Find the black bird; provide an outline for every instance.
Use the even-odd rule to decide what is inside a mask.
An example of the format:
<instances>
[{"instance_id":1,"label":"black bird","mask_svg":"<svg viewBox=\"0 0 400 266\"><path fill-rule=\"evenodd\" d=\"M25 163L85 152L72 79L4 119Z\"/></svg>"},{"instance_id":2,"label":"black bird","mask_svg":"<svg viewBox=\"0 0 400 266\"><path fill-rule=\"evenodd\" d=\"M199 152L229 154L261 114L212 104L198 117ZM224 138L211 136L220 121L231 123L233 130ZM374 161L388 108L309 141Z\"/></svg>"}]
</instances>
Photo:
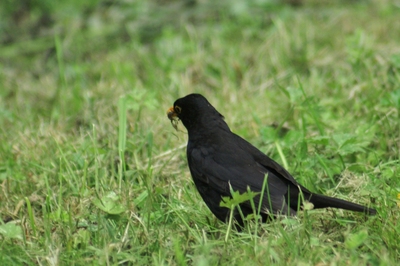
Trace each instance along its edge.
<instances>
[{"instance_id":1,"label":"black bird","mask_svg":"<svg viewBox=\"0 0 400 266\"><path fill-rule=\"evenodd\" d=\"M314 193L298 183L287 170L242 138L231 131L221 114L200 94L190 94L175 101L174 106L168 109L167 114L175 129L177 121L181 120L188 132L187 157L188 163L193 180L201 196L214 215L222 221L226 222L230 212L228 208L219 206L223 197L231 197L230 188L241 193L248 191L248 186L252 192L261 192L265 176L267 175L267 183L262 200L261 214L263 222L272 215L280 214L287 215L295 215L304 200L311 202L315 208L324 208L328 207L339 208L359 212L363 212L370 215L375 215L377 210L343 200ZM254 213L250 202L248 201L240 204L240 208L245 217ZM240 225L244 224L239 212L235 210L234 217ZM260 194L253 199L255 206L259 206Z\"/></svg>"}]
</instances>

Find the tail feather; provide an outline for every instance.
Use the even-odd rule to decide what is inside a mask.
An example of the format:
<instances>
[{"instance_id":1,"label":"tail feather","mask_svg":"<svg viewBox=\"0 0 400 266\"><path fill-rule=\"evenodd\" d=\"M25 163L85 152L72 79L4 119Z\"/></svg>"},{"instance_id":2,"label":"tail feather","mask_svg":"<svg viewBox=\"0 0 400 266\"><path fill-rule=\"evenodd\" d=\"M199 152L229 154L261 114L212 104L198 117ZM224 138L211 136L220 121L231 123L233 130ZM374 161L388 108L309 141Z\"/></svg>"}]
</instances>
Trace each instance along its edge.
<instances>
[{"instance_id":1,"label":"tail feather","mask_svg":"<svg viewBox=\"0 0 400 266\"><path fill-rule=\"evenodd\" d=\"M374 215L378 212L375 209L371 208L365 206L350 202L340 199L326 196L318 194L312 194L309 199L309 200L314 206L314 208L323 208L330 207L337 208L354 211L358 212L362 212L370 215Z\"/></svg>"}]
</instances>

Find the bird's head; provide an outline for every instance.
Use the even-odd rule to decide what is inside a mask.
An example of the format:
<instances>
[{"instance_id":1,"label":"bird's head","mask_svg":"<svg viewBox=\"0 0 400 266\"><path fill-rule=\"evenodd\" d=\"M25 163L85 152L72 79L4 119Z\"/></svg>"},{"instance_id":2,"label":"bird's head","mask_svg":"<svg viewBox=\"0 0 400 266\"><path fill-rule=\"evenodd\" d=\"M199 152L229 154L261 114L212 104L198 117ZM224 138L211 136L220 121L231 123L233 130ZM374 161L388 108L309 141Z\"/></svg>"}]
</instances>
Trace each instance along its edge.
<instances>
[{"instance_id":1,"label":"bird's head","mask_svg":"<svg viewBox=\"0 0 400 266\"><path fill-rule=\"evenodd\" d=\"M177 129L177 124L180 119L184 125L189 131L196 128L208 126L213 121L222 121L226 125L222 118L224 118L208 101L205 97L200 94L190 94L186 96L178 99L174 103L174 105L167 110L167 115L175 129Z\"/></svg>"}]
</instances>

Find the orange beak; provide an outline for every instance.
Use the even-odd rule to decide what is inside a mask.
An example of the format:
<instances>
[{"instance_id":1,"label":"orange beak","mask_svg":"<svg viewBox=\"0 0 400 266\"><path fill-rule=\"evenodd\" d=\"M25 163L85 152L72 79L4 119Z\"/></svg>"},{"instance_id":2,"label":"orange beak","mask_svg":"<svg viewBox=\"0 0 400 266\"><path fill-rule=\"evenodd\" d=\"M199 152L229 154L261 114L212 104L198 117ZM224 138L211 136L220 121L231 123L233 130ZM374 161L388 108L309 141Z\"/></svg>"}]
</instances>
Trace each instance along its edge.
<instances>
[{"instance_id":1,"label":"orange beak","mask_svg":"<svg viewBox=\"0 0 400 266\"><path fill-rule=\"evenodd\" d=\"M169 119L171 122L171 123L176 130L178 130L177 125L179 120L178 115L175 111L174 107L170 107L167 111L167 115Z\"/></svg>"},{"instance_id":2,"label":"orange beak","mask_svg":"<svg viewBox=\"0 0 400 266\"><path fill-rule=\"evenodd\" d=\"M171 121L176 119L177 118L177 114L174 109L174 107L170 107L167 111L167 115L169 119L170 121L171 119Z\"/></svg>"}]
</instances>

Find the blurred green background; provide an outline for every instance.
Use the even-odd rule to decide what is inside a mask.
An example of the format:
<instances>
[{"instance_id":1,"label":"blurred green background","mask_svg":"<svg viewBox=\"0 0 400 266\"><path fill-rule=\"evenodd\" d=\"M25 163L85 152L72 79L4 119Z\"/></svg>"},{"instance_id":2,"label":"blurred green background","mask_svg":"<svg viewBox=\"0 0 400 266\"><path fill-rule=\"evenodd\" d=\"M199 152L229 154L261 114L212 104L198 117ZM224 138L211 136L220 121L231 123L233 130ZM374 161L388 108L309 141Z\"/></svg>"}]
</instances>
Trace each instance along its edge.
<instances>
[{"instance_id":1,"label":"blurred green background","mask_svg":"<svg viewBox=\"0 0 400 266\"><path fill-rule=\"evenodd\" d=\"M280 0L219 1L201 0L98 1L2 0L0 7L0 265L223 265L227 264L240 265L396 265L400 258L398 212L400 185L399 171L400 147L400 1L356 0ZM178 98L193 92L202 93L225 117L232 130L287 167L299 182L314 191L375 207L380 215L369 217L338 210L308 211L294 219L284 218L256 228L251 221L245 233L231 232L213 217L196 192L186 164L185 146L187 135L182 124L176 132L166 118L166 110Z\"/></svg>"}]
</instances>

